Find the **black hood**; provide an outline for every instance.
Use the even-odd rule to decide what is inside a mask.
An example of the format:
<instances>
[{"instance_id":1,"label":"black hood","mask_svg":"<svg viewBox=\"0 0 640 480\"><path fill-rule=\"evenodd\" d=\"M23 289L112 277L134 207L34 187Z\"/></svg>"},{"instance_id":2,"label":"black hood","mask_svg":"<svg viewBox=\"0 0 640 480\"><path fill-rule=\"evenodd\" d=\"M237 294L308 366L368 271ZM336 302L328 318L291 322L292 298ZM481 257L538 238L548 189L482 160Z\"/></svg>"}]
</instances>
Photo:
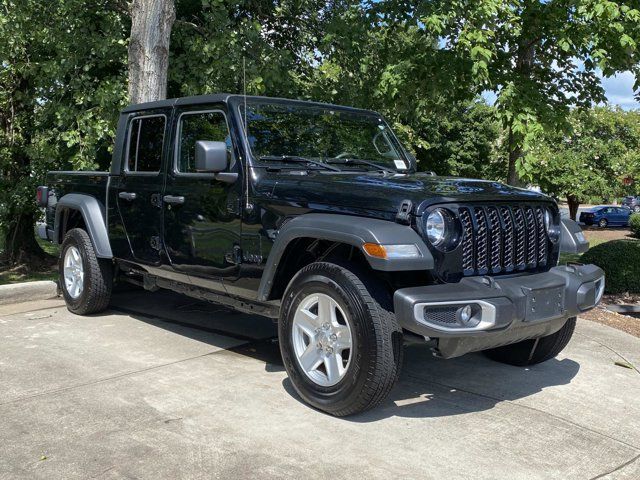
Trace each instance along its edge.
<instances>
[{"instance_id":1,"label":"black hood","mask_svg":"<svg viewBox=\"0 0 640 480\"><path fill-rule=\"evenodd\" d=\"M294 203L316 210L334 207L373 210L395 214L403 200L411 200L415 207L415 212L418 216L430 205L441 203L456 203L489 201L494 202L507 201L511 202L552 201L548 196L535 192L506 185L498 182L452 177L439 177L422 173L385 176L371 173L348 173L284 171L277 172L264 172L265 176L257 182L256 186L258 195L265 195L271 199Z\"/></svg>"}]
</instances>

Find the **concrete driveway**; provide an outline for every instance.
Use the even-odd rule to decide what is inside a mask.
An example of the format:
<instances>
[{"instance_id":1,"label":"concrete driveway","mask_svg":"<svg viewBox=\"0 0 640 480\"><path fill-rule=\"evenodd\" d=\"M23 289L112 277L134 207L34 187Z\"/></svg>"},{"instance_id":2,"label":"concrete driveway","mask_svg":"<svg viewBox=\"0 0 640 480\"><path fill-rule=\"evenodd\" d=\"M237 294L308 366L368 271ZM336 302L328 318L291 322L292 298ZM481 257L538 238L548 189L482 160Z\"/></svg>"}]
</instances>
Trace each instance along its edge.
<instances>
[{"instance_id":1,"label":"concrete driveway","mask_svg":"<svg viewBox=\"0 0 640 480\"><path fill-rule=\"evenodd\" d=\"M581 320L571 344L559 358L526 370L495 363L478 354L447 361L435 359L423 348L407 347L405 368L401 380L386 403L372 412L345 419L332 418L301 403L287 379L279 358L274 326L267 320L231 312L173 294L132 292L115 296L110 312L89 317L71 315L58 300L0 306L0 478L84 479L281 478L587 479L591 478L640 479L640 373L614 364L621 359L640 366L640 339L600 325Z\"/></svg>"}]
</instances>

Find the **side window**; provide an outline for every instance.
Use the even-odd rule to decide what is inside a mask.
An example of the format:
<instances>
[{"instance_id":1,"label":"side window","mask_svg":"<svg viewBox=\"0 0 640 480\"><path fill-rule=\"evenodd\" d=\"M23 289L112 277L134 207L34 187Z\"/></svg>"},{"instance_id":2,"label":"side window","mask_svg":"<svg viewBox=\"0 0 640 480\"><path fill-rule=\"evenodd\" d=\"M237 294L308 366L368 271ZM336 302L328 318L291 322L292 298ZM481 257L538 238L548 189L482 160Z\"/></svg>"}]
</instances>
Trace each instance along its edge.
<instances>
[{"instance_id":1,"label":"side window","mask_svg":"<svg viewBox=\"0 0 640 480\"><path fill-rule=\"evenodd\" d=\"M149 117L142 117L133 119L130 125L130 130L127 161L127 170L131 172L160 172L166 120L166 116L151 116Z\"/></svg>"},{"instance_id":2,"label":"side window","mask_svg":"<svg viewBox=\"0 0 640 480\"><path fill-rule=\"evenodd\" d=\"M195 162L195 146L197 141L219 141L226 142L229 161L230 166L233 163L232 158L232 146L227 123L224 113L217 111L203 112L185 113L180 117L179 130L179 134L180 140L177 155L177 170L181 173L197 173Z\"/></svg>"}]
</instances>

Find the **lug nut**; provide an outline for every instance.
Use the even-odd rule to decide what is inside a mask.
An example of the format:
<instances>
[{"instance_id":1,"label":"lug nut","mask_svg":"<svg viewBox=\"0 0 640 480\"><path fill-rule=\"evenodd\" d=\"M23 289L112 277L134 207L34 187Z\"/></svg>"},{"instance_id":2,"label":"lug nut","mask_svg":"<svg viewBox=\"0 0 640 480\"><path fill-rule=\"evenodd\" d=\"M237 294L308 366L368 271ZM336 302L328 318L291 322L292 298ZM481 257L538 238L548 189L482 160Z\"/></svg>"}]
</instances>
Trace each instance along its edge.
<instances>
[{"instance_id":1,"label":"lug nut","mask_svg":"<svg viewBox=\"0 0 640 480\"><path fill-rule=\"evenodd\" d=\"M333 349L332 347L328 347L327 346L326 351L328 354L332 354L333 353Z\"/></svg>"},{"instance_id":2,"label":"lug nut","mask_svg":"<svg viewBox=\"0 0 640 480\"><path fill-rule=\"evenodd\" d=\"M324 329L327 330L329 329L329 323L324 323L323 326Z\"/></svg>"},{"instance_id":3,"label":"lug nut","mask_svg":"<svg viewBox=\"0 0 640 480\"><path fill-rule=\"evenodd\" d=\"M335 334L331 334L330 337L331 340L333 341L337 340L337 335Z\"/></svg>"}]
</instances>

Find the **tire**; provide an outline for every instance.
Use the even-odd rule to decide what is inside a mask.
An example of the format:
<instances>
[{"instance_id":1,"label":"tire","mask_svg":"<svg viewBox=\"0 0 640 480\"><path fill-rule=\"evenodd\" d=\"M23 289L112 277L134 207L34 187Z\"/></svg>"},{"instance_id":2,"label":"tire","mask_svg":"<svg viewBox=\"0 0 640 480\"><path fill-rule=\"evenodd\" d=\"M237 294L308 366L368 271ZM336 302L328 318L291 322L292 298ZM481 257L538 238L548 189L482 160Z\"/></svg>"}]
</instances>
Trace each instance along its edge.
<instances>
[{"instance_id":1,"label":"tire","mask_svg":"<svg viewBox=\"0 0 640 480\"><path fill-rule=\"evenodd\" d=\"M113 271L111 261L97 258L91 239L84 229L74 228L65 235L60 254L59 263L59 285L69 311L79 315L84 315L103 311L109 305L113 283ZM74 290L73 287L69 287L65 278L65 263L67 256L73 257L72 253L79 253L82 274L78 282L79 290Z\"/></svg>"},{"instance_id":2,"label":"tire","mask_svg":"<svg viewBox=\"0 0 640 480\"><path fill-rule=\"evenodd\" d=\"M560 330L550 335L536 339L525 340L517 343L483 351L484 354L491 359L499 362L517 366L525 366L537 364L548 360L555 357L567 346L574 332L576 323L576 316L568 319Z\"/></svg>"},{"instance_id":3,"label":"tire","mask_svg":"<svg viewBox=\"0 0 640 480\"><path fill-rule=\"evenodd\" d=\"M303 400L314 407L338 417L359 413L377 406L385 399L398 379L402 364L403 348L402 332L392 311L392 300L390 294L365 272L354 265L323 262L317 262L304 267L292 279L284 295L278 327L281 353L286 370L294 387ZM344 350L341 357L343 372L336 384L330 384L329 365L326 359L331 355L315 345L322 345L322 340L316 341L323 332L316 328L313 339L309 335L299 333L296 315L307 303L313 308L313 301L318 300L316 313L320 308L320 298L335 302L333 311L338 322L343 321L342 332L347 326L350 334L351 347L348 351L348 361ZM308 339L308 346L299 347L314 350L321 360L317 368L309 373L303 368L296 349L300 338Z\"/></svg>"},{"instance_id":4,"label":"tire","mask_svg":"<svg viewBox=\"0 0 640 480\"><path fill-rule=\"evenodd\" d=\"M633 209L634 212L636 213L640 213L640 206L635 206Z\"/></svg>"},{"instance_id":5,"label":"tire","mask_svg":"<svg viewBox=\"0 0 640 480\"><path fill-rule=\"evenodd\" d=\"M606 228L608 225L608 220L603 218L598 223L599 227L602 228Z\"/></svg>"}]
</instances>

